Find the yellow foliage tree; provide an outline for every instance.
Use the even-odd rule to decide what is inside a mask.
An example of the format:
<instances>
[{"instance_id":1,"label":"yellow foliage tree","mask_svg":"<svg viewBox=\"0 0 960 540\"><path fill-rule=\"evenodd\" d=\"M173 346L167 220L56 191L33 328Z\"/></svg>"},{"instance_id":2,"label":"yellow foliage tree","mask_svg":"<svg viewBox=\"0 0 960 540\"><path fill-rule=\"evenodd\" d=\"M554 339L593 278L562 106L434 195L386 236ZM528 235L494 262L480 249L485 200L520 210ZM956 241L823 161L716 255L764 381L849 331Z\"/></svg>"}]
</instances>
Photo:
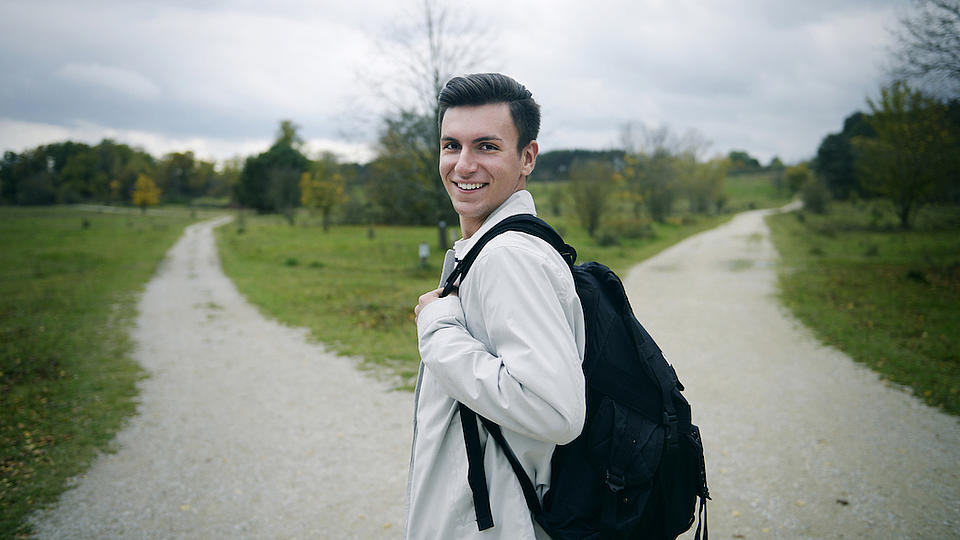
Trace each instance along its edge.
<instances>
[{"instance_id":1,"label":"yellow foliage tree","mask_svg":"<svg viewBox=\"0 0 960 540\"><path fill-rule=\"evenodd\" d=\"M139 174L135 184L134 190L132 193L132 201L134 205L139 206L144 214L147 207L157 205L162 191L157 186L153 179L143 174Z\"/></svg>"}]
</instances>

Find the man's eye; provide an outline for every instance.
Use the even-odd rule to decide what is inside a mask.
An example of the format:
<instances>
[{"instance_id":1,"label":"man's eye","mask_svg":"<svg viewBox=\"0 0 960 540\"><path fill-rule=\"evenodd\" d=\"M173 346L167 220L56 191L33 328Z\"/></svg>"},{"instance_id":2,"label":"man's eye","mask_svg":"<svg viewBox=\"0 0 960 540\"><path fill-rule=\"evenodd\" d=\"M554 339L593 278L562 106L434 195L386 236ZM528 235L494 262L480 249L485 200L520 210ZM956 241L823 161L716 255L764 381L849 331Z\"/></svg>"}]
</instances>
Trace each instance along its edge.
<instances>
[{"instance_id":1,"label":"man's eye","mask_svg":"<svg viewBox=\"0 0 960 540\"><path fill-rule=\"evenodd\" d=\"M497 146L491 143L483 143L478 147L483 151L494 151L499 150Z\"/></svg>"},{"instance_id":2,"label":"man's eye","mask_svg":"<svg viewBox=\"0 0 960 540\"><path fill-rule=\"evenodd\" d=\"M455 150L459 149L459 145L457 143L453 142L447 142L442 145L442 149L445 150Z\"/></svg>"}]
</instances>

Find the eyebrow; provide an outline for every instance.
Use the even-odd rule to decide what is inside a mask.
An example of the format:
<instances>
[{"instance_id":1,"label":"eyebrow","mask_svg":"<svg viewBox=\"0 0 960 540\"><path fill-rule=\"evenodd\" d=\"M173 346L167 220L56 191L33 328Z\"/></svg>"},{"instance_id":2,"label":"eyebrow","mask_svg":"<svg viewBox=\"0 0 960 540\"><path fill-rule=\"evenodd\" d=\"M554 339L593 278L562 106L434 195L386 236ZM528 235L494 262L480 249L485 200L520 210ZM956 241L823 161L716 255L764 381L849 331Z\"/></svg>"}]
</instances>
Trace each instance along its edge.
<instances>
[{"instance_id":1,"label":"eyebrow","mask_svg":"<svg viewBox=\"0 0 960 540\"><path fill-rule=\"evenodd\" d=\"M486 135L475 138L471 142L476 143L490 141L498 141L502 142L505 140L503 138L493 135ZM446 136L441 139L443 141L450 141L459 142L459 140L454 137Z\"/></svg>"}]
</instances>

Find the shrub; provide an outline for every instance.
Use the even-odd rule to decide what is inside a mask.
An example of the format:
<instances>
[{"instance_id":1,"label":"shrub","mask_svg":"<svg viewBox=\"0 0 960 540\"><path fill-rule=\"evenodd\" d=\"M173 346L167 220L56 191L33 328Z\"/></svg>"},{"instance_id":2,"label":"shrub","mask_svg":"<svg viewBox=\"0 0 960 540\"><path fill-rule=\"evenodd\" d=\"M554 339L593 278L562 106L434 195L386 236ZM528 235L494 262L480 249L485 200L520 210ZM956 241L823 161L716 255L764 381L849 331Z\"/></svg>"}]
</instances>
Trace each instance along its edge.
<instances>
[{"instance_id":1,"label":"shrub","mask_svg":"<svg viewBox=\"0 0 960 540\"><path fill-rule=\"evenodd\" d=\"M823 214L827 213L830 197L829 189L818 179L811 178L801 187L800 195L806 209L816 214Z\"/></svg>"},{"instance_id":2,"label":"shrub","mask_svg":"<svg viewBox=\"0 0 960 540\"><path fill-rule=\"evenodd\" d=\"M603 229L603 234L611 234L616 237L632 239L651 238L655 236L653 228L650 221L646 219L624 218L618 219L610 219L607 224Z\"/></svg>"}]
</instances>

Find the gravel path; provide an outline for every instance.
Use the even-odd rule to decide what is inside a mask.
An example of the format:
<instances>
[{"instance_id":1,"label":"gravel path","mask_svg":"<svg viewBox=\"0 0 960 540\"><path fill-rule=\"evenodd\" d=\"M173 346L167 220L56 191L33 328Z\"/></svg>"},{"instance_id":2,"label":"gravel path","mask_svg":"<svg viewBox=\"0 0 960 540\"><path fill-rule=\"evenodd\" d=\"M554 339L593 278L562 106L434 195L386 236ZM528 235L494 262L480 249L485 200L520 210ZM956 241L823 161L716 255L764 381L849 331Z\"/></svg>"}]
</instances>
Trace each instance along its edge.
<instances>
[{"instance_id":1,"label":"gravel path","mask_svg":"<svg viewBox=\"0 0 960 540\"><path fill-rule=\"evenodd\" d=\"M356 369L355 363L328 353L307 341L304 332L267 321L243 300L219 268L209 222L190 226L144 294L136 331L136 358L151 375L141 385L141 412L117 438L119 452L101 458L54 509L36 518L40 538L397 538L401 524L411 431L412 395L394 392ZM713 539L748 538L960 538L960 428L956 419L924 406L905 392L884 385L876 375L835 350L822 346L776 304L773 265L776 257L762 220L764 211L741 214L727 225L691 238L633 269L624 281L639 317L675 364L704 435L711 492L710 525Z\"/></svg>"},{"instance_id":2,"label":"gravel path","mask_svg":"<svg viewBox=\"0 0 960 540\"><path fill-rule=\"evenodd\" d=\"M221 271L211 229L218 221L192 225L172 249L156 277L149 283L138 308L135 358L150 375L141 384L139 415L117 436L118 453L103 456L53 510L35 518L39 538L185 538L208 539L247 538L397 538L401 529L411 433L412 394L389 391L384 384L357 370L353 361L325 352L322 346L308 342L305 332L268 321L244 300Z\"/></svg>"},{"instance_id":3,"label":"gravel path","mask_svg":"<svg viewBox=\"0 0 960 540\"><path fill-rule=\"evenodd\" d=\"M960 425L956 419L926 406L903 391L884 385L877 375L832 348L822 346L775 301L775 253L763 222L764 210L740 214L730 223L692 238L633 268L624 281L637 315L675 365L705 440L708 477L712 497L709 522L713 539L744 538L823 539L846 538L960 538Z\"/></svg>"}]
</instances>

